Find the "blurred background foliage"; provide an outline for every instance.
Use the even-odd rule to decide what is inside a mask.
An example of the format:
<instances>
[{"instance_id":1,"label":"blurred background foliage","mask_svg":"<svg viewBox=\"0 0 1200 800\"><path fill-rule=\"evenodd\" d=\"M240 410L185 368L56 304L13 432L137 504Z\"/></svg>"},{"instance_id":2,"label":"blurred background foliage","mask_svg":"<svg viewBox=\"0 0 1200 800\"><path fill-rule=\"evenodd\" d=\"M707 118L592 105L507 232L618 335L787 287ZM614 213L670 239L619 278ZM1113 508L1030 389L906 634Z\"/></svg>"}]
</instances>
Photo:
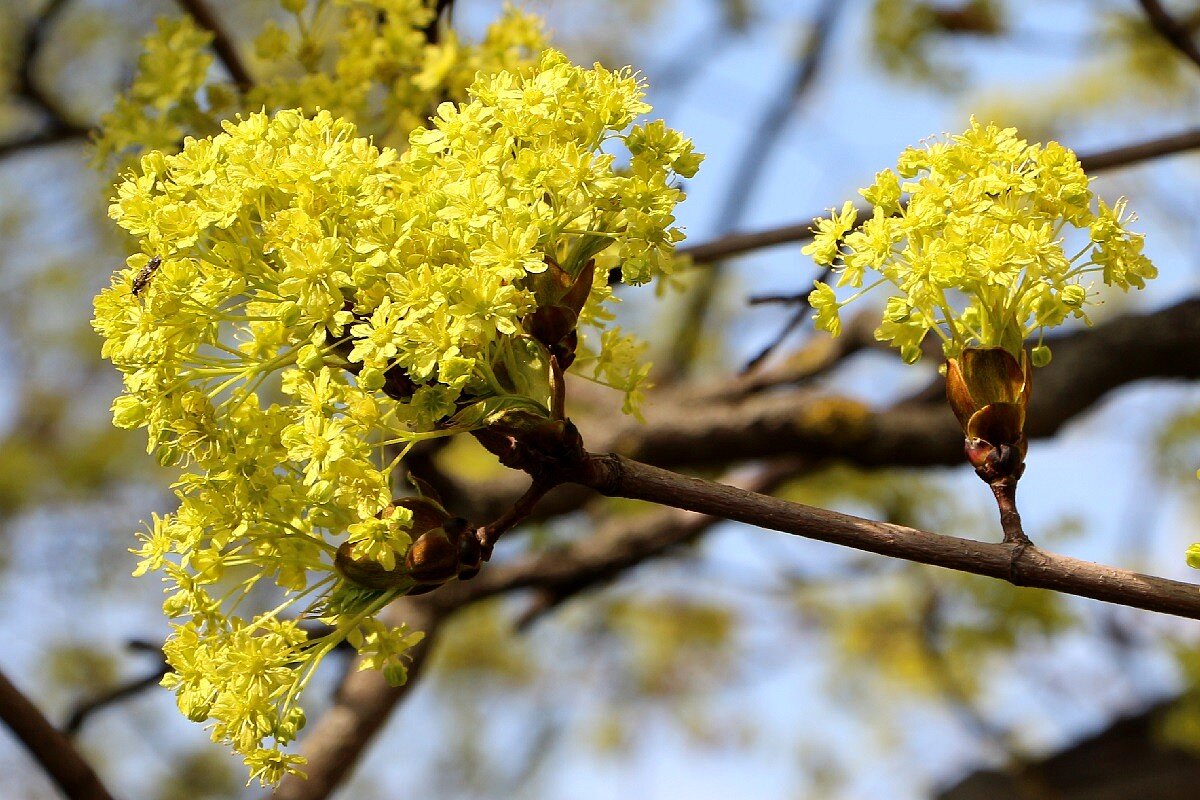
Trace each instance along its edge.
<instances>
[{"instance_id":1,"label":"blurred background foliage","mask_svg":"<svg viewBox=\"0 0 1200 800\"><path fill-rule=\"evenodd\" d=\"M522 597L480 603L452 620L421 683L342 796L357 798L413 797L926 797L982 766L1015 771L1165 700L1151 734L1174 747L1200 749L1200 640L1193 625L721 525L707 536L516 628ZM695 137L709 158L685 213L691 239L699 242L727 230L802 220L847 197L919 130L957 129L967 113L1019 126L1025 136L1117 145L1195 122L1200 72L1159 38L1134 2L692 0L543 0L528 7L547 16L554 40L578 60L638 65L649 78L657 111ZM88 700L160 669L152 647L164 634L154 581L129 579L131 530L166 502L165 480L136 436L110 428L108 404L118 385L89 326L91 298L124 254L105 219L106 177L90 169L85 134L127 84L155 17L181 13L167 0L8 0L0 6L0 594L1 666L58 721ZM1200 525L1200 391L1153 385L1123 392L1072 428L1054 469L1032 469L1028 481L1039 542L1161 574L1183 575L1183 547ZM803 288L812 275L795 246L682 275L677 292L629 298L623 316L658 345L660 384L725 381L784 324L788 309L746 306L748 294ZM81 746L123 796L162 800L246 797L237 764L176 714L167 692L151 688L89 715L78 734ZM779 488L780 496L937 531L987 538L997 534L988 498L963 470L859 470L829 463ZM1163 278L1144 302L1161 305L1197 292L1195 155L1106 178L1105 193L1127 193L1146 220ZM920 386L886 354L867 352L849 359L815 384L877 406ZM646 513L634 503L609 503L532 527L505 552L548 547L585 536L604 518ZM0 735L0 780L4 797L53 797L53 791L12 742ZM211 5L257 67L248 34L281 14L270 0L212 0ZM495 465L465 442L438 453L439 466L468 482L495 478ZM495 1L459 0L455 23L476 33L500 10ZM1110 463L1104 486L1070 475L1084 461ZM1200 34L1200 4L1173 3L1187 29ZM817 345L798 333L780 353L798 359ZM331 692L345 662L330 665L312 695ZM29 33L50 6L31 64Z\"/></svg>"}]
</instances>

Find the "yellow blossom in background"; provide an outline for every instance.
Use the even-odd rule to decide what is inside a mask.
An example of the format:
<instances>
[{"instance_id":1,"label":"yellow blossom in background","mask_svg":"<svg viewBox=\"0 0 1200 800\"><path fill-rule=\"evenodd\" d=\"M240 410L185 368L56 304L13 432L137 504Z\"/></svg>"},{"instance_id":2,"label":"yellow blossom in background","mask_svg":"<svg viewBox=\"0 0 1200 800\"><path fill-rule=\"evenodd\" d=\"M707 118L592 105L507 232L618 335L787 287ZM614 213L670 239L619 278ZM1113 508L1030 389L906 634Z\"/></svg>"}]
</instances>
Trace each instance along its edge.
<instances>
[{"instance_id":1,"label":"yellow blossom in background","mask_svg":"<svg viewBox=\"0 0 1200 800\"><path fill-rule=\"evenodd\" d=\"M230 83L208 53L211 34L198 28L189 16L160 21L156 30L148 36L131 85L101 122L94 155L98 164L124 166L148 151L176 152L187 134L201 139L221 132L221 120L256 112L300 108L310 115L321 108L352 122L382 145L402 146L411 130L423 124L441 101L462 101L477 73L529 70L548 44L540 18L509 6L478 42L463 42L449 26L435 27L433 0L283 0L280 4L287 15L282 21L268 20L259 32L250 32L257 61L251 63L255 85L241 88Z\"/></svg>"},{"instance_id":2,"label":"yellow blossom in background","mask_svg":"<svg viewBox=\"0 0 1200 800\"><path fill-rule=\"evenodd\" d=\"M837 276L836 287L856 290L841 300L832 287L818 280L810 298L818 327L836 336L840 329L840 308L881 285L894 293L887 302L876 338L894 345L909 364L920 358L922 341L931 331L941 339L946 358L955 358L967 347L1001 347L1018 357L1028 336L1038 336L1032 359L1039 366L1049 362L1049 349L1040 341L1044 331L1074 317L1087 321L1086 306L1095 302L1095 281L1124 290L1142 287L1157 271L1142 252L1144 236L1130 231L1123 199L1111 206L1095 198L1076 155L1057 143L1029 144L1012 129L972 122L967 132L902 152L895 170L879 172L873 185L859 192L872 205L872 215L859 224L858 213L849 201L839 212L814 224L815 238L803 251Z\"/></svg>"}]
</instances>

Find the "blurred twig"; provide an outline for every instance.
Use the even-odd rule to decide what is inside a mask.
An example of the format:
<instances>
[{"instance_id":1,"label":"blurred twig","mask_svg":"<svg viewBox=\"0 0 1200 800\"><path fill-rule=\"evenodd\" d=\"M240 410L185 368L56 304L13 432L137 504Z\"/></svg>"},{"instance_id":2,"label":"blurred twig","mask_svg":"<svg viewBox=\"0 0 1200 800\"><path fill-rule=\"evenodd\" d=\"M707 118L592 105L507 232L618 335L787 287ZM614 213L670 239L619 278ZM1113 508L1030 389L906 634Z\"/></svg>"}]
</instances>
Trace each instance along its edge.
<instances>
[{"instance_id":1,"label":"blurred twig","mask_svg":"<svg viewBox=\"0 0 1200 800\"><path fill-rule=\"evenodd\" d=\"M768 358L804 320L807 313L811 307L811 295L815 289L810 289L795 295L787 302L796 303L793 311L787 322L774 338L749 360L742 369L743 376L752 372ZM814 280L823 282L828 280L832 273L832 265L824 268Z\"/></svg>"},{"instance_id":2,"label":"blurred twig","mask_svg":"<svg viewBox=\"0 0 1200 800\"><path fill-rule=\"evenodd\" d=\"M748 138L734 170L730 186L717 215L718 230L723 233L737 227L772 155L786 128L786 124L812 86L828 51L828 45L839 11L846 5L838 0L823 0L806 37L803 50L786 82L786 88L766 110ZM657 378L664 383L678 379L694 360L715 292L721 281L724 270L720 261L714 261L688 290L678 331L672 340L672 347Z\"/></svg>"},{"instance_id":3,"label":"blurred twig","mask_svg":"<svg viewBox=\"0 0 1200 800\"><path fill-rule=\"evenodd\" d=\"M28 137L0 144L0 158L22 151L84 138L88 133L88 128L76 122L55 97L44 89L36 74L36 64L48 31L68 4L69 0L51 0L29 24L20 43L20 55L16 67L14 95L37 107L48 120L42 130Z\"/></svg>"},{"instance_id":4,"label":"blurred twig","mask_svg":"<svg viewBox=\"0 0 1200 800\"><path fill-rule=\"evenodd\" d=\"M1170 14L1158 0L1138 0L1153 28L1178 51L1196 66L1200 68L1200 51L1186 26Z\"/></svg>"},{"instance_id":5,"label":"blurred twig","mask_svg":"<svg viewBox=\"0 0 1200 800\"><path fill-rule=\"evenodd\" d=\"M76 705L69 714L63 729L66 734L73 737L81 730L85 722L95 713L109 706L123 701L159 684L169 668L160 646L138 640L128 642L128 649L137 651L152 653L157 656L159 663L155 669L143 676L132 679Z\"/></svg>"},{"instance_id":6,"label":"blurred twig","mask_svg":"<svg viewBox=\"0 0 1200 800\"><path fill-rule=\"evenodd\" d=\"M84 760L68 737L54 727L34 704L15 687L4 674L0 673L0 717L64 795L72 800L113 800L111 796L89 764Z\"/></svg>"},{"instance_id":7,"label":"blurred twig","mask_svg":"<svg viewBox=\"0 0 1200 800\"><path fill-rule=\"evenodd\" d=\"M211 33L213 37L212 46L222 64L224 65L235 85L244 93L254 86L254 82L242 59L232 38L204 0L177 0L178 4L198 25Z\"/></svg>"}]
</instances>

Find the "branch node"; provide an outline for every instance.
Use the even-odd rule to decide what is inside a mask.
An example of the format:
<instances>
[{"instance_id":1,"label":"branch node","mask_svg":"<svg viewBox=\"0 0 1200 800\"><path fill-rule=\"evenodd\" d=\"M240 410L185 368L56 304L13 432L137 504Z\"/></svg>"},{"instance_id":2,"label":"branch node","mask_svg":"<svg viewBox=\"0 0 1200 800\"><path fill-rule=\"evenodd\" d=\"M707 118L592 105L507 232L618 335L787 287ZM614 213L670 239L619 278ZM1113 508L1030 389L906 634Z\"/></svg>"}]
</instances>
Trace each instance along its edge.
<instances>
[{"instance_id":1,"label":"branch node","mask_svg":"<svg viewBox=\"0 0 1200 800\"><path fill-rule=\"evenodd\" d=\"M1027 538L1023 540L1012 542L1013 546L1011 551L1008 570L1008 582L1015 586L1026 586L1030 585L1026 578L1021 562L1027 550L1033 546L1032 542Z\"/></svg>"}]
</instances>

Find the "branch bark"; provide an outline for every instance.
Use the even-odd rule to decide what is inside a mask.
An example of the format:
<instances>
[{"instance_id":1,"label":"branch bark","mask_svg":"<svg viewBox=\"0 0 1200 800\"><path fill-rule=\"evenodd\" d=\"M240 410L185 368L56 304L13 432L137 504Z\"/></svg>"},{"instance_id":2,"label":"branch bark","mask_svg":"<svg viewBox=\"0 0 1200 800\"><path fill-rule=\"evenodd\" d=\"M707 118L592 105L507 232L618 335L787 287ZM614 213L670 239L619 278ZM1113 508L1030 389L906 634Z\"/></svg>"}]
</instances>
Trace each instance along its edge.
<instances>
[{"instance_id":1,"label":"branch bark","mask_svg":"<svg viewBox=\"0 0 1200 800\"><path fill-rule=\"evenodd\" d=\"M654 513L610 524L595 535L569 547L532 555L485 569L478 577L466 582L454 582L429 595L406 598L385 611L391 624L403 621L427 634L414 650L407 683L400 687L390 687L378 671L349 672L338 689L333 708L320 718L302 744L310 762L306 765L307 780L287 777L273 795L274 800L324 800L343 782L391 713L413 687L444 623L458 610L482 600L521 589L536 589L540 597L517 623L523 626L568 598L607 583L631 567L667 553L695 539L720 518L672 509L661 509ZM794 460L758 470L744 480L745 487L765 492L796 472L800 465Z\"/></svg>"},{"instance_id":2,"label":"branch bark","mask_svg":"<svg viewBox=\"0 0 1200 800\"><path fill-rule=\"evenodd\" d=\"M1017 586L1042 588L1116 604L1200 620L1200 586L1106 566L1052 553L1024 543L986 543L870 520L795 503L733 487L675 473L612 454L588 456L585 467L574 480L611 497L635 499L716 516L764 528L906 560L1004 580Z\"/></svg>"},{"instance_id":3,"label":"branch bark","mask_svg":"<svg viewBox=\"0 0 1200 800\"><path fill-rule=\"evenodd\" d=\"M663 467L698 467L786 455L819 459L836 459L866 467L954 465L963 463L961 429L944 402L905 402L877 412L851 400L831 397L814 390L802 389L753 395L736 402L700 402L670 393L648 403L644 410L647 423L613 429L612 424L579 422L585 440L598 450L610 450ZM1038 371L1028 413L1027 434L1032 439L1049 437L1112 389L1145 378L1200 379L1200 299L1192 299L1150 314L1124 316L1053 340L1054 362Z\"/></svg>"},{"instance_id":4,"label":"branch bark","mask_svg":"<svg viewBox=\"0 0 1200 800\"><path fill-rule=\"evenodd\" d=\"M78 752L70 740L50 723L37 707L14 686L4 674L0 672L0 717L64 795L71 800L113 800L111 796L94 771Z\"/></svg>"}]
</instances>

